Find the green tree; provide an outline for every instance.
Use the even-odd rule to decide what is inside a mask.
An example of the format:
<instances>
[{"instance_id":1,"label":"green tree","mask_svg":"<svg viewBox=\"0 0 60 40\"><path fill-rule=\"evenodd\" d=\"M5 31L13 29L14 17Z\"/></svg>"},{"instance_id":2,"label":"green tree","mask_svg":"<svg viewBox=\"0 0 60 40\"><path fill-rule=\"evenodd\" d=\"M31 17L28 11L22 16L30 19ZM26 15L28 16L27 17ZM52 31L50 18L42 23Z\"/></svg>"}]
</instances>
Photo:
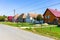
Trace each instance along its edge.
<instances>
[{"instance_id":1,"label":"green tree","mask_svg":"<svg viewBox=\"0 0 60 40\"><path fill-rule=\"evenodd\" d=\"M4 21L8 21L7 16L3 15Z\"/></svg>"},{"instance_id":2,"label":"green tree","mask_svg":"<svg viewBox=\"0 0 60 40\"><path fill-rule=\"evenodd\" d=\"M4 18L7 18L7 16L3 15Z\"/></svg>"},{"instance_id":3,"label":"green tree","mask_svg":"<svg viewBox=\"0 0 60 40\"><path fill-rule=\"evenodd\" d=\"M4 16L0 16L0 21L5 21L5 18L7 18L7 16L3 15Z\"/></svg>"},{"instance_id":4,"label":"green tree","mask_svg":"<svg viewBox=\"0 0 60 40\"><path fill-rule=\"evenodd\" d=\"M0 16L0 21L4 21L5 18L2 16Z\"/></svg>"},{"instance_id":5,"label":"green tree","mask_svg":"<svg viewBox=\"0 0 60 40\"><path fill-rule=\"evenodd\" d=\"M42 15L39 14L36 19L36 20L40 22L40 20L43 20Z\"/></svg>"}]
</instances>

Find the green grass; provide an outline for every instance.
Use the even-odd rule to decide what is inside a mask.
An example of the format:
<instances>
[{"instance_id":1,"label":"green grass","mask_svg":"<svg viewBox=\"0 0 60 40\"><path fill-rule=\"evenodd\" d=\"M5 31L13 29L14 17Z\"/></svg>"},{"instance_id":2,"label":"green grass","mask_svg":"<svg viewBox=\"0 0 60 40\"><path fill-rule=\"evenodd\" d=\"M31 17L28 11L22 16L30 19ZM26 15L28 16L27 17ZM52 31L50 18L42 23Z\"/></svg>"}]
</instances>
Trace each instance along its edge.
<instances>
[{"instance_id":1,"label":"green grass","mask_svg":"<svg viewBox=\"0 0 60 40\"><path fill-rule=\"evenodd\" d=\"M58 27L46 27L44 28L29 28L31 29L26 28L25 30L27 30L35 33L40 34L51 37L55 38L60 39L60 28Z\"/></svg>"},{"instance_id":2,"label":"green grass","mask_svg":"<svg viewBox=\"0 0 60 40\"><path fill-rule=\"evenodd\" d=\"M23 23L17 22L19 23L9 22L0 22L0 23L12 26L19 27L31 27L35 24L29 23Z\"/></svg>"},{"instance_id":3,"label":"green grass","mask_svg":"<svg viewBox=\"0 0 60 40\"><path fill-rule=\"evenodd\" d=\"M0 23L12 26L17 26L16 23L10 22L0 22Z\"/></svg>"},{"instance_id":4,"label":"green grass","mask_svg":"<svg viewBox=\"0 0 60 40\"><path fill-rule=\"evenodd\" d=\"M17 22L19 23L9 22L0 22L0 23L12 26L19 27L41 27L41 24L37 25L36 25L32 23L23 23ZM51 26L52 27L57 25L48 25L49 28ZM42 25L42 27L48 27L46 25Z\"/></svg>"}]
</instances>

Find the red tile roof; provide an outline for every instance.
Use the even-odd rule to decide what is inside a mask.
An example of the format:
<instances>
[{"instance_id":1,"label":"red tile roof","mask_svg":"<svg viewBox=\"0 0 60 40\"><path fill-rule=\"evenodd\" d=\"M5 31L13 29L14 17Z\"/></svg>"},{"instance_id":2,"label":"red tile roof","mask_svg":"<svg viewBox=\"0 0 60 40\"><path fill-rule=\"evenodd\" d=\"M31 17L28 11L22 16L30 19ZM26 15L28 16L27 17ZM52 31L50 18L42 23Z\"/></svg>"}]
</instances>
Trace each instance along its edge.
<instances>
[{"instance_id":1,"label":"red tile roof","mask_svg":"<svg viewBox=\"0 0 60 40\"><path fill-rule=\"evenodd\" d=\"M55 9L47 9L50 10L56 17L60 17L60 11L59 11Z\"/></svg>"}]
</instances>

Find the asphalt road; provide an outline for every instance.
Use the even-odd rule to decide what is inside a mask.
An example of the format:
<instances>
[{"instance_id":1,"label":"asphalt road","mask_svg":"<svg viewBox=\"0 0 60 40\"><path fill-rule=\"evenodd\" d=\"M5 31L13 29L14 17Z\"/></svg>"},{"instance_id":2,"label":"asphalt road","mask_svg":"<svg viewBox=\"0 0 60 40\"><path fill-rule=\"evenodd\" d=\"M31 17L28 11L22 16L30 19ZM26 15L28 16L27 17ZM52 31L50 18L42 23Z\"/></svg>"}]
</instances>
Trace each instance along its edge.
<instances>
[{"instance_id":1,"label":"asphalt road","mask_svg":"<svg viewBox=\"0 0 60 40\"><path fill-rule=\"evenodd\" d=\"M54 40L54 39L43 36L39 35L29 32L19 29L11 27L6 25L0 24L0 40Z\"/></svg>"}]
</instances>

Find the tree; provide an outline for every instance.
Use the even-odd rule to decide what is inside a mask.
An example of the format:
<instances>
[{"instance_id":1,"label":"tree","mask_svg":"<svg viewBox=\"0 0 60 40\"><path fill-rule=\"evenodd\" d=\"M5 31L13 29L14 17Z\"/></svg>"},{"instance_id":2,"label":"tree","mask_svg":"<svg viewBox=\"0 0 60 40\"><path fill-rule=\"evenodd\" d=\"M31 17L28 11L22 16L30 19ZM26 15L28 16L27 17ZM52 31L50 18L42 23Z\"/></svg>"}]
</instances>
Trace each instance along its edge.
<instances>
[{"instance_id":1,"label":"tree","mask_svg":"<svg viewBox=\"0 0 60 40\"><path fill-rule=\"evenodd\" d=\"M8 21L7 16L3 15L4 19L4 21Z\"/></svg>"},{"instance_id":2,"label":"tree","mask_svg":"<svg viewBox=\"0 0 60 40\"><path fill-rule=\"evenodd\" d=\"M36 20L40 22L40 20L43 20L42 15L39 14L36 19Z\"/></svg>"},{"instance_id":3,"label":"tree","mask_svg":"<svg viewBox=\"0 0 60 40\"><path fill-rule=\"evenodd\" d=\"M0 16L0 21L5 21L5 18L7 18L7 16L3 15L4 16Z\"/></svg>"},{"instance_id":4,"label":"tree","mask_svg":"<svg viewBox=\"0 0 60 40\"><path fill-rule=\"evenodd\" d=\"M4 21L4 17L2 16L0 16L0 21Z\"/></svg>"},{"instance_id":5,"label":"tree","mask_svg":"<svg viewBox=\"0 0 60 40\"><path fill-rule=\"evenodd\" d=\"M2 16L5 18L7 18L7 16L5 15Z\"/></svg>"}]
</instances>

